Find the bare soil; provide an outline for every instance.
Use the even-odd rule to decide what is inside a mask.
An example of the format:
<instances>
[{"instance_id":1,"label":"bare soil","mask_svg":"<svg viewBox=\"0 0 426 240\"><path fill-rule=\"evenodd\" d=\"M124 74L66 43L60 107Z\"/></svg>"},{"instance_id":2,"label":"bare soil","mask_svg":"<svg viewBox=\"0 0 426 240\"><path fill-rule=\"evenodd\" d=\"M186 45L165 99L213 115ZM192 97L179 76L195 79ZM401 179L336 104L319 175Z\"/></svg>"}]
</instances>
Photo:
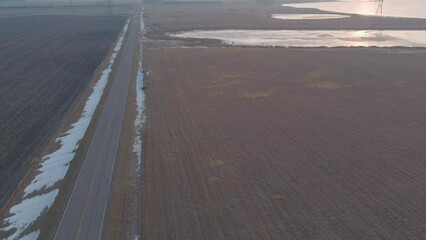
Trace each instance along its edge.
<instances>
[{"instance_id":1,"label":"bare soil","mask_svg":"<svg viewBox=\"0 0 426 240\"><path fill-rule=\"evenodd\" d=\"M54 0L50 2L45 2L39 5L35 4L35 5L28 2L20 1L22 5L20 6L11 6L7 4L0 4L0 17L20 16L41 15L59 15L66 16L64 15L79 16L103 16L103 17L111 15L111 12L114 15L126 15L134 10L134 5L132 1L120 1L120 3L115 3L110 6L99 4L100 2L98 0L98 4L80 4L82 5L77 4L69 5L69 2L57 3L59 2ZM9 3L14 2L10 1Z\"/></svg>"},{"instance_id":2,"label":"bare soil","mask_svg":"<svg viewBox=\"0 0 426 240\"><path fill-rule=\"evenodd\" d=\"M125 17L51 16L27 16L23 17L4 17L0 22L0 110L0 137L0 186L0 203L3 204L8 198L30 166L30 160L37 156L59 126L61 121L88 84L94 73L110 49L124 22Z\"/></svg>"},{"instance_id":3,"label":"bare soil","mask_svg":"<svg viewBox=\"0 0 426 240\"><path fill-rule=\"evenodd\" d=\"M144 68L150 71L147 92L146 156L143 169L143 239L316 239L423 239L426 234L426 171L424 161L426 153L426 112L424 106L426 99L426 53L420 50L400 49L320 49L302 50L253 48L163 49L144 49Z\"/></svg>"}]
</instances>

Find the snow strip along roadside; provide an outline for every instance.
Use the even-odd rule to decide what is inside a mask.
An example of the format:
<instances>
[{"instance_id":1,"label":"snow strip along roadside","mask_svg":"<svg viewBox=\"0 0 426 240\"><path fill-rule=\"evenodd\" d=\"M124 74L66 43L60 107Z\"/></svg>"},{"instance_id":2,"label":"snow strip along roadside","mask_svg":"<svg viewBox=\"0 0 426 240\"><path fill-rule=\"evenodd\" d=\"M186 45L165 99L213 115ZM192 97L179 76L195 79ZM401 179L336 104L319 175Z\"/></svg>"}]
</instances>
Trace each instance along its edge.
<instances>
[{"instance_id":1,"label":"snow strip along roadside","mask_svg":"<svg viewBox=\"0 0 426 240\"><path fill-rule=\"evenodd\" d=\"M124 26L120 37L118 40L109 60L109 64L107 68L103 70L99 79L93 89L85 104L84 109L78 121L72 124L70 129L54 141L60 144L60 148L49 154L45 155L42 159L36 175L29 185L25 188L21 202L13 206L9 212L10 215L4 221L5 227L1 228L0 232L14 232L5 240L24 239L37 239L40 233L39 229L25 235L29 228L41 216L48 211L54 202L60 190L52 187L64 178L79 146L79 142L84 136L92 119L94 113L99 103L110 76L116 58L122 46L129 24L129 19ZM41 192L44 194L36 194Z\"/></svg>"},{"instance_id":2,"label":"snow strip along roadside","mask_svg":"<svg viewBox=\"0 0 426 240\"><path fill-rule=\"evenodd\" d=\"M146 118L144 111L145 111L145 104L144 81L144 72L142 64L142 38L144 31L143 12L140 15L140 28L141 32L140 39L140 44L139 48L140 56L139 64L136 81L136 93L137 115L135 120L135 124L136 134L134 140L133 151L137 157L137 167L138 165L137 172L140 176L140 170L142 159L142 150L143 138L142 134L143 128Z\"/></svg>"},{"instance_id":3,"label":"snow strip along roadside","mask_svg":"<svg viewBox=\"0 0 426 240\"><path fill-rule=\"evenodd\" d=\"M133 153L135 154L137 163L137 167L136 172L139 179L141 176L142 155L143 145L143 128L146 120L145 109L145 98L144 87L145 83L143 66L142 61L143 57L142 56L142 43L144 31L143 8L140 15L140 19L139 52L140 56L139 57L139 61L138 70L136 78L136 107L137 113L134 124L135 126L135 133L133 145ZM137 233L131 238L134 240L140 240L141 236Z\"/></svg>"}]
</instances>

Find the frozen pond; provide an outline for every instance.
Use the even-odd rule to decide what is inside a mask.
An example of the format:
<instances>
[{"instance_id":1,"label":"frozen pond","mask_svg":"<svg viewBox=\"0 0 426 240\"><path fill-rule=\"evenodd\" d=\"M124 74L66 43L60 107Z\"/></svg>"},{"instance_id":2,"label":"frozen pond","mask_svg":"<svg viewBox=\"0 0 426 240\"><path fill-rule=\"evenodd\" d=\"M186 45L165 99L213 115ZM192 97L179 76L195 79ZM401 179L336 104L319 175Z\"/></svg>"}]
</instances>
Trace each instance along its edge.
<instances>
[{"instance_id":1,"label":"frozen pond","mask_svg":"<svg viewBox=\"0 0 426 240\"><path fill-rule=\"evenodd\" d=\"M343 13L357 14L364 15L375 15L378 7L378 2L369 0L347 0L345 1L323 2L297 3L298 4L282 4L285 6L300 8L313 8L322 10L327 11ZM383 16L398 17L421 18L426 18L426 0L385 0L383 3Z\"/></svg>"},{"instance_id":2,"label":"frozen pond","mask_svg":"<svg viewBox=\"0 0 426 240\"><path fill-rule=\"evenodd\" d=\"M271 14L271 18L285 20L313 20L330 19L334 19L347 18L351 17L349 15L335 14Z\"/></svg>"},{"instance_id":3,"label":"frozen pond","mask_svg":"<svg viewBox=\"0 0 426 240\"><path fill-rule=\"evenodd\" d=\"M173 34L170 36L185 38L210 39L217 39L222 41L227 44L233 45L254 46L270 46L293 47L384 47L393 47L397 46L406 47L426 47L426 31L370 31L338 30L329 31L321 30L213 30L203 31L192 31Z\"/></svg>"},{"instance_id":4,"label":"frozen pond","mask_svg":"<svg viewBox=\"0 0 426 240\"><path fill-rule=\"evenodd\" d=\"M207 31L199 30L172 34L172 36L184 38L213 39L217 39L229 45L250 46L270 46L293 47L426 47L426 31L398 30L386 30L382 31L366 30L362 31L354 30L205 30ZM311 20L332 19L347 18L351 16L346 14L374 15L383 11L383 16L400 17L426 18L426 0L386 0L383 2L382 9L378 8L380 2L371 0L342 0L344 1L324 2L317 2L290 4L282 5L299 8L314 8L326 11L335 12L337 14L271 14L271 18L287 20Z\"/></svg>"}]
</instances>

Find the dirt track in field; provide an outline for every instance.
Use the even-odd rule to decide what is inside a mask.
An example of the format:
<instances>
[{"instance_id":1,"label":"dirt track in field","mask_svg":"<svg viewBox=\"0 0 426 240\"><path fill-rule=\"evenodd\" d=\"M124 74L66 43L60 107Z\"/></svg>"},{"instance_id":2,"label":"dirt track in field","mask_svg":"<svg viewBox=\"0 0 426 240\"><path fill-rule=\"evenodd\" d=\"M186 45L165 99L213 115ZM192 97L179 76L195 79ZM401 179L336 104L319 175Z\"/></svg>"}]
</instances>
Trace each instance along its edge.
<instances>
[{"instance_id":1,"label":"dirt track in field","mask_svg":"<svg viewBox=\"0 0 426 240\"><path fill-rule=\"evenodd\" d=\"M124 17L51 16L27 16L25 17L3 17L0 22L0 128L0 186L0 206L7 199L29 167L31 159L43 148L45 144L52 136L61 121L77 98L81 94L116 39L125 19Z\"/></svg>"},{"instance_id":2,"label":"dirt track in field","mask_svg":"<svg viewBox=\"0 0 426 240\"><path fill-rule=\"evenodd\" d=\"M425 160L426 152L426 89L425 52L406 53L406 49L331 49L327 50L245 49L145 49L144 58L145 69L150 71L147 93L147 140L143 187L144 238L149 239L370 239L423 239L426 234L426 193L424 189L426 182Z\"/></svg>"}]
</instances>

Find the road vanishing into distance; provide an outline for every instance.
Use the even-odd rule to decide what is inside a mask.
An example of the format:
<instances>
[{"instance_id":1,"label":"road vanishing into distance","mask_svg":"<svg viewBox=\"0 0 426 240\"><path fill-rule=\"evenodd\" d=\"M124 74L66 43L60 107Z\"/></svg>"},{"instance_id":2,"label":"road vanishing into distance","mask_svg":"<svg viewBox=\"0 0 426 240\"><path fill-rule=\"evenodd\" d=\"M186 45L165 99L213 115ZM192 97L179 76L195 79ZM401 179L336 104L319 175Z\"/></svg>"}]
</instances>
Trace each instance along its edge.
<instances>
[{"instance_id":1,"label":"road vanishing into distance","mask_svg":"<svg viewBox=\"0 0 426 240\"><path fill-rule=\"evenodd\" d=\"M117 62L118 66L111 88L89 147L79 174L56 232L54 239L59 240L77 240L75 239L94 240L101 239L104 220L107 207L113 174L120 138L128 92L129 88L134 57L138 45L137 40L139 34L139 30L137 22L140 12L137 11L133 16L129 24L127 37L122 47L122 52L121 59Z\"/></svg>"}]
</instances>

